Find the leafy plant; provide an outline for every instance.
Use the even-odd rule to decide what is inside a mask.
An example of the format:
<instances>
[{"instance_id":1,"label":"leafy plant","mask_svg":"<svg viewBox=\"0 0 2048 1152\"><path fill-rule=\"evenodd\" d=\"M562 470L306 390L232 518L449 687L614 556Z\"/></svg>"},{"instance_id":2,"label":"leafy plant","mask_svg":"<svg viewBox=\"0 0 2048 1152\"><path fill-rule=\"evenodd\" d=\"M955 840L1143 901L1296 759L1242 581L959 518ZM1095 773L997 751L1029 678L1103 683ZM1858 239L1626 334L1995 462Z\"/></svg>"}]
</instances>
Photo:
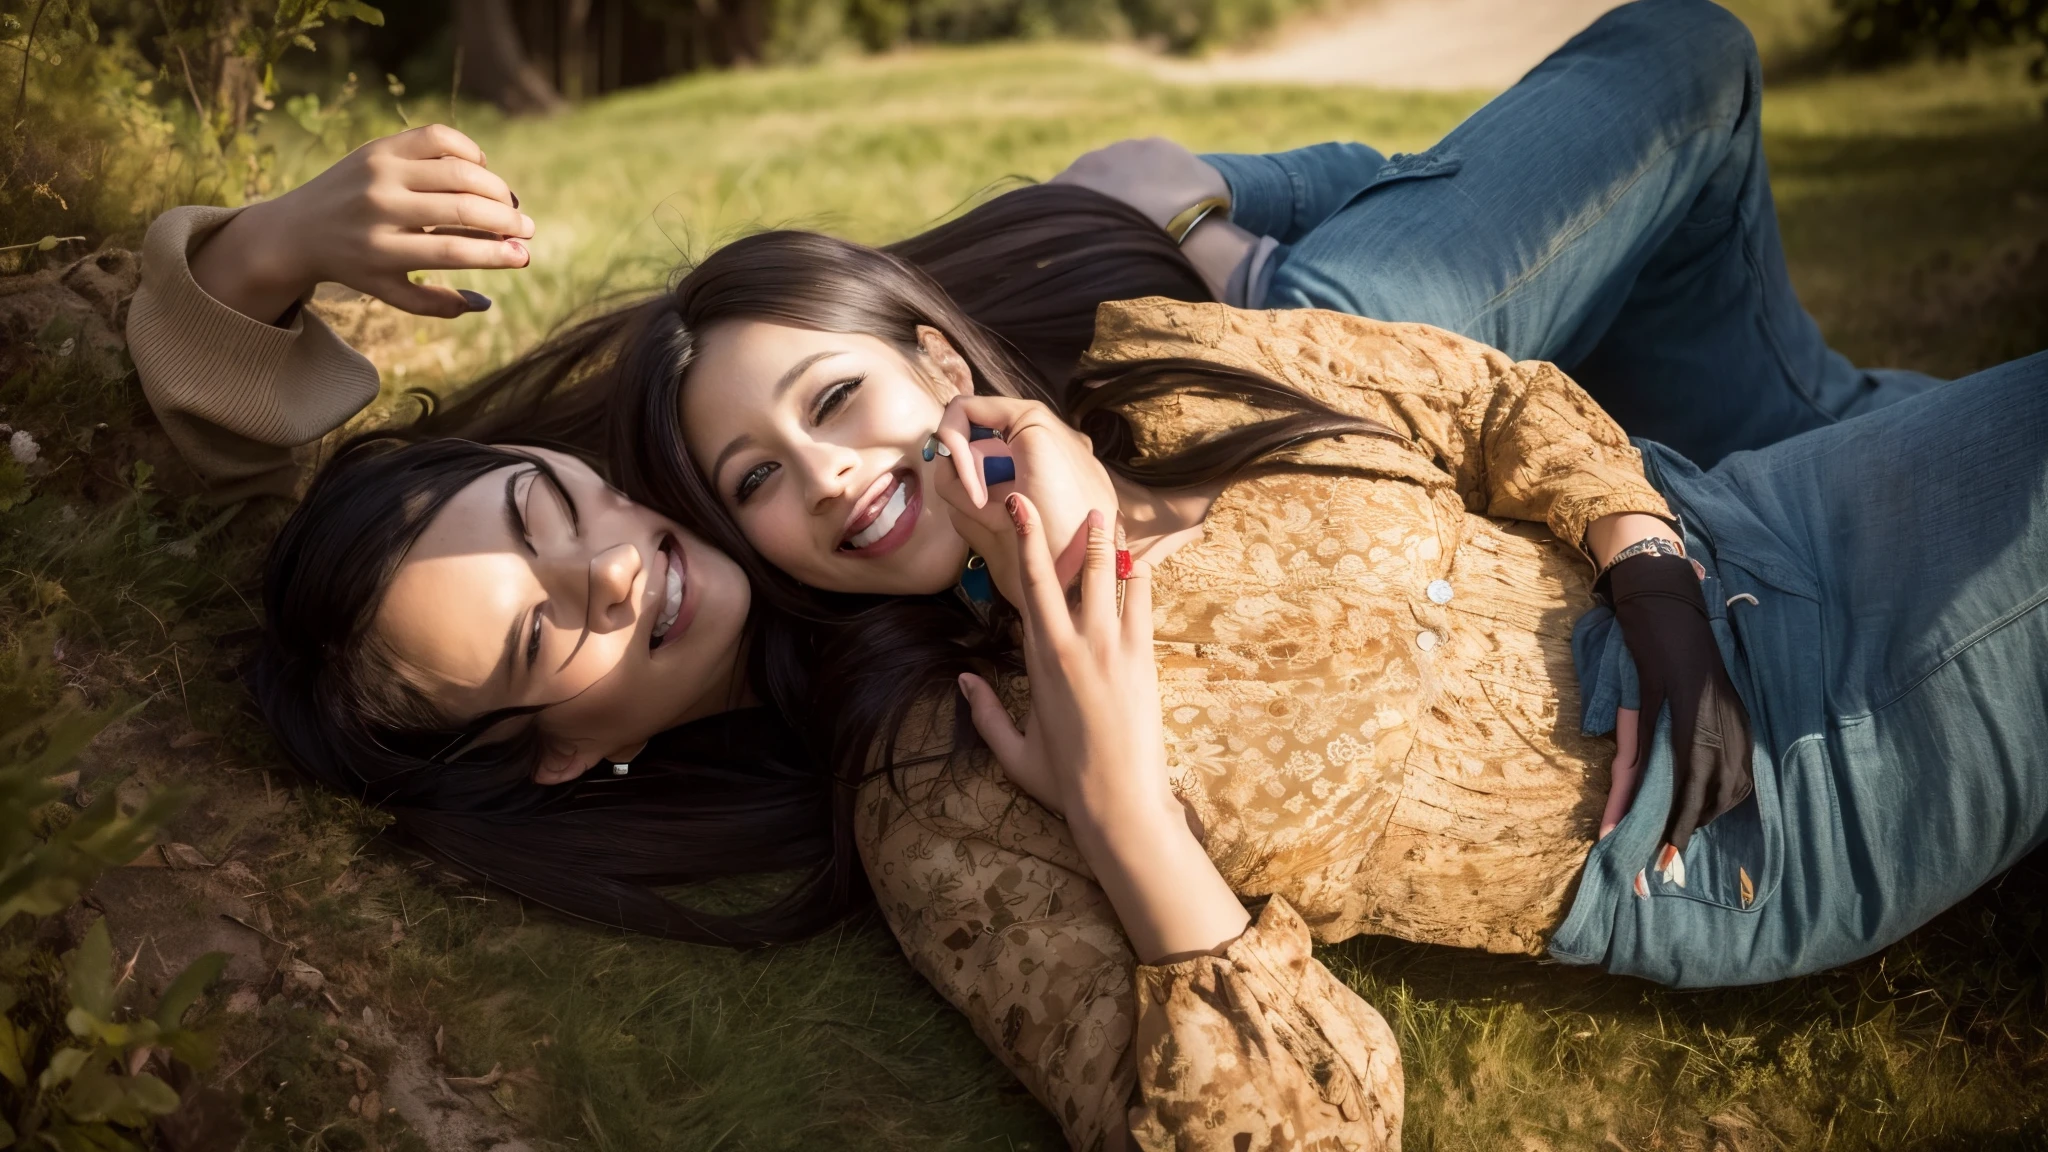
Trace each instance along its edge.
<instances>
[{"instance_id":1,"label":"leafy plant","mask_svg":"<svg viewBox=\"0 0 2048 1152\"><path fill-rule=\"evenodd\" d=\"M109 237L134 242L148 219L172 203L235 203L268 191L273 155L253 131L279 94L275 67L289 52L315 48L314 31L342 21L382 24L382 11L360 0L0 0L0 107L11 129L0 136L0 272L22 268L50 249L39 238L96 243ZM75 256L80 250L67 248L50 254L52 260Z\"/></svg>"},{"instance_id":2,"label":"leafy plant","mask_svg":"<svg viewBox=\"0 0 2048 1152\"><path fill-rule=\"evenodd\" d=\"M2041 81L2048 66L2048 0L1833 0L1841 21L1838 36L1838 50L1850 61L1862 64L1885 63L1925 50L1947 57L1963 57L1975 48L2029 43L2038 49L2030 65L2033 79Z\"/></svg>"},{"instance_id":3,"label":"leafy plant","mask_svg":"<svg viewBox=\"0 0 2048 1152\"><path fill-rule=\"evenodd\" d=\"M0 690L0 1149L35 1143L65 1152L112 1152L134 1148L156 1118L178 1110L180 1095L144 1066L158 1053L203 1071L215 1057L212 1039L182 1023L187 1011L221 972L226 958L218 952L201 957L172 981L149 1016L134 1016L120 1007L128 972L117 974L106 922L96 920L79 945L59 959L39 944L34 923L73 908L84 888L108 868L127 863L146 848L181 801L177 793L156 793L133 812L124 812L113 788L80 810L60 802L62 791L52 780L105 725L133 711L119 706L89 708L73 694L53 691L46 635L36 657L16 655Z\"/></svg>"}]
</instances>

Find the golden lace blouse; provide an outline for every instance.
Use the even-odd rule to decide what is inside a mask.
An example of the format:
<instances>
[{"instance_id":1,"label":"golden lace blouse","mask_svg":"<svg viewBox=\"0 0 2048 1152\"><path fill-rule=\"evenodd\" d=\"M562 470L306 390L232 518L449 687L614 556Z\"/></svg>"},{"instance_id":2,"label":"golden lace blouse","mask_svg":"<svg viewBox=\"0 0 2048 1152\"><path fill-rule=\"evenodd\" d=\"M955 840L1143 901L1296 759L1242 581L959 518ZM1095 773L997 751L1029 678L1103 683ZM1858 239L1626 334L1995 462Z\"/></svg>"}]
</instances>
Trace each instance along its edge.
<instances>
[{"instance_id":1,"label":"golden lace blouse","mask_svg":"<svg viewBox=\"0 0 2048 1152\"><path fill-rule=\"evenodd\" d=\"M1260 373L1413 438L1349 437L1295 450L1304 468L1231 484L1212 505L1202 536L1155 570L1155 634L1170 770L1220 872L1242 898L1271 897L1254 926L1223 954L1156 968L1137 966L1112 910L1059 820L1012 787L983 753L918 765L863 789L857 837L882 908L909 957L1059 1119L1076 1148L1093 1148L1123 1125L1141 1148L1398 1148L1402 1097L1397 1051L1382 1018L1313 960L1308 944L1369 932L1504 952L1535 953L1562 918L1602 809L1612 744L1582 737L1569 646L1571 625L1588 603L1589 566L1575 547L1595 519L1619 512L1669 515L1621 430L1571 381L1548 364L1522 363L1445 331L1311 311L1261 312L1151 300L1104 305L1089 362L1102 367L1152 358L1194 358ZM1174 397L1127 409L1141 454L1158 453L1255 415L1228 400ZM951 731L950 703L939 704L898 749L941 750Z\"/></svg>"}]
</instances>

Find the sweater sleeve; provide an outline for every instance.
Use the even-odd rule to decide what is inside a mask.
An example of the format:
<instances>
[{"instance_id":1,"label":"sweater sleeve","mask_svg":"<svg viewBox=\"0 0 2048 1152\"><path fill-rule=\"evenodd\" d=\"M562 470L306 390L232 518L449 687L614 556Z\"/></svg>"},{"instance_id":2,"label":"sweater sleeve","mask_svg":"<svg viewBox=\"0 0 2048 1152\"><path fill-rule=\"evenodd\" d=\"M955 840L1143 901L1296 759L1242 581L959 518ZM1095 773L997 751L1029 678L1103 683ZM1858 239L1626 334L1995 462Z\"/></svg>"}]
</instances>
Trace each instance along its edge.
<instances>
[{"instance_id":1,"label":"sweater sleeve","mask_svg":"<svg viewBox=\"0 0 2048 1152\"><path fill-rule=\"evenodd\" d=\"M1112 907L1058 818L1009 787L996 768L977 756L966 764L905 770L901 785L872 781L860 797L857 831L863 859L883 912L908 957L1057 1119L1074 1149L1104 1149L1120 1128L1133 1148L1199 1152L1312 1147L1357 1150L1398 1149L1404 1093L1397 1044L1383 1017L1314 959L1307 925L1277 896L1226 952L1154 967L1137 963Z\"/></svg>"},{"instance_id":2,"label":"sweater sleeve","mask_svg":"<svg viewBox=\"0 0 2048 1152\"><path fill-rule=\"evenodd\" d=\"M1148 300L1104 306L1091 359L1099 365L1153 358L1195 357L1249 370L1293 386L1348 414L1379 420L1413 442L1405 460L1368 446L1366 450L1423 483L1452 483L1469 512L1545 523L1559 540L1582 549L1588 525L1609 514L1636 512L1671 519L1668 505L1645 477L1640 454L1614 420L1570 378L1548 362L1514 362L1501 352L1454 333L1420 324L1392 324L1321 310L1246 312L1221 307Z\"/></svg>"},{"instance_id":3,"label":"sweater sleeve","mask_svg":"<svg viewBox=\"0 0 2048 1152\"><path fill-rule=\"evenodd\" d=\"M162 214L151 226L144 243L142 281L130 307L126 335L146 396L170 438L187 462L224 497L292 493L298 475L291 449L316 441L347 421L377 396L377 370L308 309L300 309L289 326L279 327L239 313L209 296L191 277L189 255L236 214L231 208L179 207Z\"/></svg>"}]
</instances>

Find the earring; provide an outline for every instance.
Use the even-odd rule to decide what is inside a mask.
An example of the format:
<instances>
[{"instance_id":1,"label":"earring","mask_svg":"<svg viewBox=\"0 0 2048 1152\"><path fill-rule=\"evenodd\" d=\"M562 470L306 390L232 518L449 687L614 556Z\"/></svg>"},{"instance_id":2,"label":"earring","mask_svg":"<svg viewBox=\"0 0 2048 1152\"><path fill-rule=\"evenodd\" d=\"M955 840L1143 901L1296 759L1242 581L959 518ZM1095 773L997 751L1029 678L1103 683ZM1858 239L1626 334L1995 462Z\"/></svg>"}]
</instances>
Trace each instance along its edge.
<instances>
[{"instance_id":1,"label":"earring","mask_svg":"<svg viewBox=\"0 0 2048 1152\"><path fill-rule=\"evenodd\" d=\"M631 765L631 761L614 761L611 765L611 769L613 777L621 777L625 776L629 773Z\"/></svg>"},{"instance_id":2,"label":"earring","mask_svg":"<svg viewBox=\"0 0 2048 1152\"><path fill-rule=\"evenodd\" d=\"M922 448L922 457L925 462L931 462L937 455L950 458L952 454L950 450L939 438L936 433L932 433L927 439Z\"/></svg>"}]
</instances>

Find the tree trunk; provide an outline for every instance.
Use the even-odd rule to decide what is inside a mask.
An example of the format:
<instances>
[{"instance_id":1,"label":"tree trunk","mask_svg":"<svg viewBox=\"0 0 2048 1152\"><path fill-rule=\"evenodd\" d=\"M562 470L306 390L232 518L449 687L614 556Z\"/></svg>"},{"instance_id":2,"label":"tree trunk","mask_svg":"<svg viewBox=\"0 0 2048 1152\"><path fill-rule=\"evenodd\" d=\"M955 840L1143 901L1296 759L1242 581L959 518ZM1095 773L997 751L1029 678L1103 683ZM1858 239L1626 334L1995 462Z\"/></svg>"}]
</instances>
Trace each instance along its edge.
<instances>
[{"instance_id":1,"label":"tree trunk","mask_svg":"<svg viewBox=\"0 0 2048 1152\"><path fill-rule=\"evenodd\" d=\"M456 0L457 46L460 54L461 86L466 93L490 100L511 113L548 113L560 109L565 102L541 72L526 58L509 0Z\"/></svg>"}]
</instances>

